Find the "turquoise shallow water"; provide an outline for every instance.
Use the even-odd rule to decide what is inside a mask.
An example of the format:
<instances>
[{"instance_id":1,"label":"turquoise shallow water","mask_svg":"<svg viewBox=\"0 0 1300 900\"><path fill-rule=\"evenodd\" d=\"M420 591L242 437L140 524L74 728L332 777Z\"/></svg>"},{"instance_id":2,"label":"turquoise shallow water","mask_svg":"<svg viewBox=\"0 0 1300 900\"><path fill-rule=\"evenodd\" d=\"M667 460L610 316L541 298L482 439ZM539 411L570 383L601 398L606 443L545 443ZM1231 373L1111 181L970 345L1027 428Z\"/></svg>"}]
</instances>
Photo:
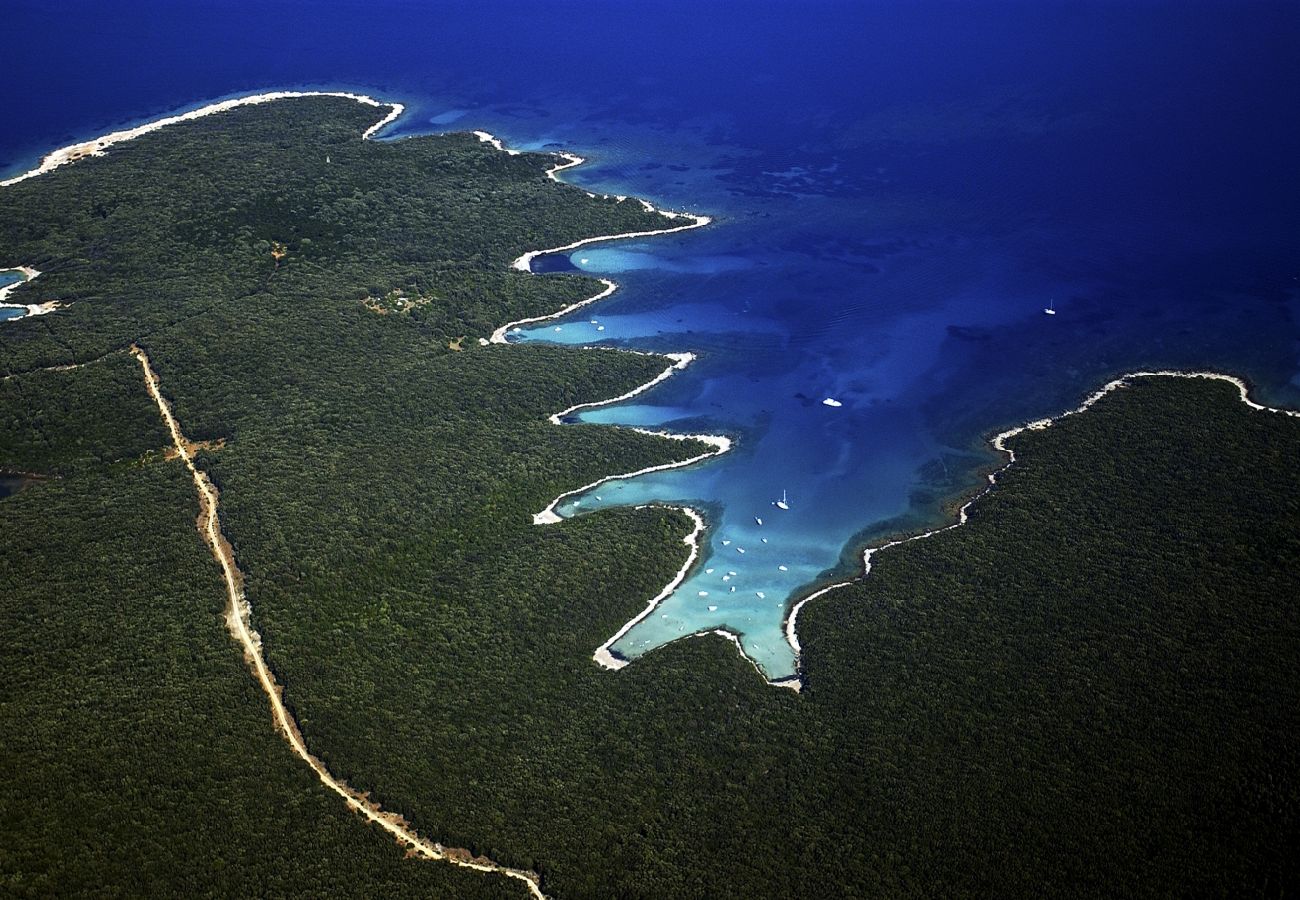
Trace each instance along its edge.
<instances>
[{"instance_id":1,"label":"turquoise shallow water","mask_svg":"<svg viewBox=\"0 0 1300 900\"><path fill-rule=\"evenodd\" d=\"M576 509L652 500L699 503L711 520L706 557L688 583L615 647L630 659L682 634L725 625L771 678L789 674L795 663L778 628L789 600L825 578L854 574L863 535L936 523L943 499L977 483L990 431L1069 408L1111 375L1142 366L1216 368L1246 375L1268 403L1300 405L1300 68L1300 8L1293 3L947 3L698 4L675 0L601 6L489 0L460 8L384 0L238 8L198 18L183 4L88 5L70 17L63 5L34 0L7 12L7 25L24 39L7 46L0 115L24 126L0 133L0 169L22 169L48 149L233 93L312 86L356 89L408 103L391 137L454 129L488 129L516 147L579 152L591 161L565 177L597 191L648 197L662 207L703 211L717 220L704 231L584 248L563 265L614 278L621 289L599 306L524 339L697 353L695 364L623 407L584 412L581 427L620 423L678 431L726 432L738 440L732 453L697 467L603 487ZM783 488L790 493L788 513L770 507Z\"/></svg>"},{"instance_id":2,"label":"turquoise shallow water","mask_svg":"<svg viewBox=\"0 0 1300 900\"><path fill-rule=\"evenodd\" d=\"M23 317L26 311L20 308L0 306L0 321L15 319ZM7 286L24 280L22 274L12 271L0 272L0 289Z\"/></svg>"}]
</instances>

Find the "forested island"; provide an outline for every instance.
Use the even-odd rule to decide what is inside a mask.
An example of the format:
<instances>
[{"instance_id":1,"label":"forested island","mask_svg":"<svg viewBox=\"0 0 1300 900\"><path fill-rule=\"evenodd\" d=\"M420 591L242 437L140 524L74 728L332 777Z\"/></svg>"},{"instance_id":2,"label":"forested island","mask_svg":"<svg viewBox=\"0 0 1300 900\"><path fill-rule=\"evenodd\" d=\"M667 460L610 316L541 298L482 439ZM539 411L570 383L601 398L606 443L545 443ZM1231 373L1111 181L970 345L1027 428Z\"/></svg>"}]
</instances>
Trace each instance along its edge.
<instances>
[{"instance_id":1,"label":"forested island","mask_svg":"<svg viewBox=\"0 0 1300 900\"><path fill-rule=\"evenodd\" d=\"M508 268L521 253L593 236L663 227L656 213L548 180L549 154L505 154L468 134L362 142L377 110L342 98L317 97L252 106L166 128L0 191L0 268L31 266L42 274L16 292L24 303L60 303L52 314L0 324L0 470L31 476L0 502L0 766L0 888L10 894L527 897L522 881L417 858L349 810L290 750L224 621L227 588L199 527L199 496L140 372L145 357L202 473L220 494L220 524L240 569L264 655L306 743L330 772L408 821L425 839L536 874L547 897L1289 894L1300 886L1300 760L1292 737L1300 724L1300 420L1246 407L1228 383L1144 378L1048 429L1015 436L1016 462L971 509L968 525L879 553L869 577L815 601L800 614L804 692L774 690L721 638L682 640L615 674L596 667L590 654L678 570L691 522L671 509L610 510L538 529L531 516L559 494L608 474L695 456L708 447L598 426L554 427L546 417L573 404L620 394L662 372L662 358L552 347L479 344L504 322L552 312L602 289L585 276L534 277Z\"/></svg>"}]
</instances>

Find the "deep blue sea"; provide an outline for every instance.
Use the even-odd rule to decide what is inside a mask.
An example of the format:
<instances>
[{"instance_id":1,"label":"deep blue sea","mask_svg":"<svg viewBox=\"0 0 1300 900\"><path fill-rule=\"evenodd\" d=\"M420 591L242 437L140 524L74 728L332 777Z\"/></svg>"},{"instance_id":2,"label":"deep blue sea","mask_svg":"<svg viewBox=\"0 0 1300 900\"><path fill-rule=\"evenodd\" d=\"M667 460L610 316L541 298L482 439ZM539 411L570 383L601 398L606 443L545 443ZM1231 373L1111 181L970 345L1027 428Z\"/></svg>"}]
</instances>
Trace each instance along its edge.
<instances>
[{"instance_id":1,"label":"deep blue sea","mask_svg":"<svg viewBox=\"0 0 1300 900\"><path fill-rule=\"evenodd\" d=\"M857 573L863 539L937 521L943 499L973 485L992 458L983 438L1000 427L1069 408L1111 375L1143 366L1210 368L1244 374L1266 402L1300 406L1300 4L1232 2L681 2L473 2L51 3L9 0L0 98L0 170L23 170L50 148L233 94L306 86L356 89L409 104L392 135L483 128L520 147L573 150L591 159L568 180L714 216L716 225L677 236L586 248L561 263L615 278L622 287L608 302L524 338L695 352L700 360L633 404L586 414L583 420L734 434L736 450L702 466L598 488L578 508L653 500L694 502L712 522L705 560L678 592L615 646L631 658L685 633L725 626L772 679L791 674L795 660L779 629L790 600L828 576ZM785 491L790 510L771 506Z\"/></svg>"}]
</instances>

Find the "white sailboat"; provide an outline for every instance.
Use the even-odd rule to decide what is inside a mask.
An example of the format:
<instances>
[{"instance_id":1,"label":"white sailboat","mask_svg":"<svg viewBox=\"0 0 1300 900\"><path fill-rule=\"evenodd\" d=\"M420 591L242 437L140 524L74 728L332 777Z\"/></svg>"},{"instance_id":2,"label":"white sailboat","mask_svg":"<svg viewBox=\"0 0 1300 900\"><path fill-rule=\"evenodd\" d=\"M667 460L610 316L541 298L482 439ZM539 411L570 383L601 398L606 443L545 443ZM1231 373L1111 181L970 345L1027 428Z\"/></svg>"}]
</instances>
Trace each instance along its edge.
<instances>
[{"instance_id":1,"label":"white sailboat","mask_svg":"<svg viewBox=\"0 0 1300 900\"><path fill-rule=\"evenodd\" d=\"M1044 308L1043 312L1048 315L1055 315L1056 313L1054 306L1054 298L1049 301L1049 307Z\"/></svg>"},{"instance_id":2,"label":"white sailboat","mask_svg":"<svg viewBox=\"0 0 1300 900\"><path fill-rule=\"evenodd\" d=\"M784 510L789 510L787 494L786 490L783 489L783 494L781 499L773 503L778 508Z\"/></svg>"}]
</instances>

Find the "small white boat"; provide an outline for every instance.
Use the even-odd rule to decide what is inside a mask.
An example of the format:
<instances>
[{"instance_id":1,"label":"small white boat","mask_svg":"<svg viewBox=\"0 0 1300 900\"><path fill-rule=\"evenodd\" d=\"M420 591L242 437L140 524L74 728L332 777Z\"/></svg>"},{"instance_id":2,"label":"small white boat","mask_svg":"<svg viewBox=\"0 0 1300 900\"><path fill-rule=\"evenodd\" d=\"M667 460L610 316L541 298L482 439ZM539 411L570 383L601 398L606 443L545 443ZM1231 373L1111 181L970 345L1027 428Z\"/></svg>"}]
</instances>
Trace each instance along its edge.
<instances>
[{"instance_id":1,"label":"small white boat","mask_svg":"<svg viewBox=\"0 0 1300 900\"><path fill-rule=\"evenodd\" d=\"M733 571L729 571L727 574L732 577L736 576L737 572Z\"/></svg>"},{"instance_id":2,"label":"small white boat","mask_svg":"<svg viewBox=\"0 0 1300 900\"><path fill-rule=\"evenodd\" d=\"M783 494L781 499L777 501L774 501L774 505L778 508L783 510L787 510L789 509L787 493L784 489Z\"/></svg>"},{"instance_id":3,"label":"small white boat","mask_svg":"<svg viewBox=\"0 0 1300 900\"><path fill-rule=\"evenodd\" d=\"M554 329L555 332L559 332L562 330L562 326L555 326Z\"/></svg>"},{"instance_id":4,"label":"small white boat","mask_svg":"<svg viewBox=\"0 0 1300 900\"><path fill-rule=\"evenodd\" d=\"M712 612L716 611L718 607L715 605L711 605L707 607L708 611Z\"/></svg>"},{"instance_id":5,"label":"small white boat","mask_svg":"<svg viewBox=\"0 0 1300 900\"><path fill-rule=\"evenodd\" d=\"M823 405L834 408L838 408L843 406L842 402L836 399L827 397L822 401Z\"/></svg>"},{"instance_id":6,"label":"small white boat","mask_svg":"<svg viewBox=\"0 0 1300 900\"><path fill-rule=\"evenodd\" d=\"M777 567L781 571L788 571L788 567L786 565L782 564Z\"/></svg>"},{"instance_id":7,"label":"small white boat","mask_svg":"<svg viewBox=\"0 0 1300 900\"><path fill-rule=\"evenodd\" d=\"M761 591L756 591L756 596L760 599L765 599L765 593Z\"/></svg>"},{"instance_id":8,"label":"small white boat","mask_svg":"<svg viewBox=\"0 0 1300 900\"><path fill-rule=\"evenodd\" d=\"M590 261L589 260L588 258L581 258L579 262L581 263L579 264L586 264Z\"/></svg>"},{"instance_id":9,"label":"small white boat","mask_svg":"<svg viewBox=\"0 0 1300 900\"><path fill-rule=\"evenodd\" d=\"M604 331L606 326L600 325L598 326L597 327L597 331Z\"/></svg>"},{"instance_id":10,"label":"small white boat","mask_svg":"<svg viewBox=\"0 0 1300 900\"><path fill-rule=\"evenodd\" d=\"M594 325L598 324L598 320L594 319L592 319L589 323Z\"/></svg>"},{"instance_id":11,"label":"small white boat","mask_svg":"<svg viewBox=\"0 0 1300 900\"><path fill-rule=\"evenodd\" d=\"M765 537L761 538L761 542L765 544L769 542L767 538Z\"/></svg>"},{"instance_id":12,"label":"small white boat","mask_svg":"<svg viewBox=\"0 0 1300 900\"><path fill-rule=\"evenodd\" d=\"M715 571L714 570L713 568L708 568L705 570L706 574L711 574Z\"/></svg>"},{"instance_id":13,"label":"small white boat","mask_svg":"<svg viewBox=\"0 0 1300 900\"><path fill-rule=\"evenodd\" d=\"M731 544L731 540L725 540L721 541L722 546L728 546Z\"/></svg>"},{"instance_id":14,"label":"small white boat","mask_svg":"<svg viewBox=\"0 0 1300 900\"><path fill-rule=\"evenodd\" d=\"M1054 306L1054 297L1049 303L1049 307L1044 308L1043 312L1048 315L1055 315L1056 313Z\"/></svg>"},{"instance_id":15,"label":"small white boat","mask_svg":"<svg viewBox=\"0 0 1300 900\"><path fill-rule=\"evenodd\" d=\"M762 526L763 524L761 517L755 516L754 518L757 525Z\"/></svg>"},{"instance_id":16,"label":"small white boat","mask_svg":"<svg viewBox=\"0 0 1300 900\"><path fill-rule=\"evenodd\" d=\"M723 582L728 582L732 579L730 575L725 575L721 578Z\"/></svg>"},{"instance_id":17,"label":"small white boat","mask_svg":"<svg viewBox=\"0 0 1300 900\"><path fill-rule=\"evenodd\" d=\"M698 591L698 596L702 597L706 597L710 594L706 591Z\"/></svg>"},{"instance_id":18,"label":"small white boat","mask_svg":"<svg viewBox=\"0 0 1300 900\"><path fill-rule=\"evenodd\" d=\"M739 554L743 554L746 552L744 548L738 547L736 549Z\"/></svg>"}]
</instances>

